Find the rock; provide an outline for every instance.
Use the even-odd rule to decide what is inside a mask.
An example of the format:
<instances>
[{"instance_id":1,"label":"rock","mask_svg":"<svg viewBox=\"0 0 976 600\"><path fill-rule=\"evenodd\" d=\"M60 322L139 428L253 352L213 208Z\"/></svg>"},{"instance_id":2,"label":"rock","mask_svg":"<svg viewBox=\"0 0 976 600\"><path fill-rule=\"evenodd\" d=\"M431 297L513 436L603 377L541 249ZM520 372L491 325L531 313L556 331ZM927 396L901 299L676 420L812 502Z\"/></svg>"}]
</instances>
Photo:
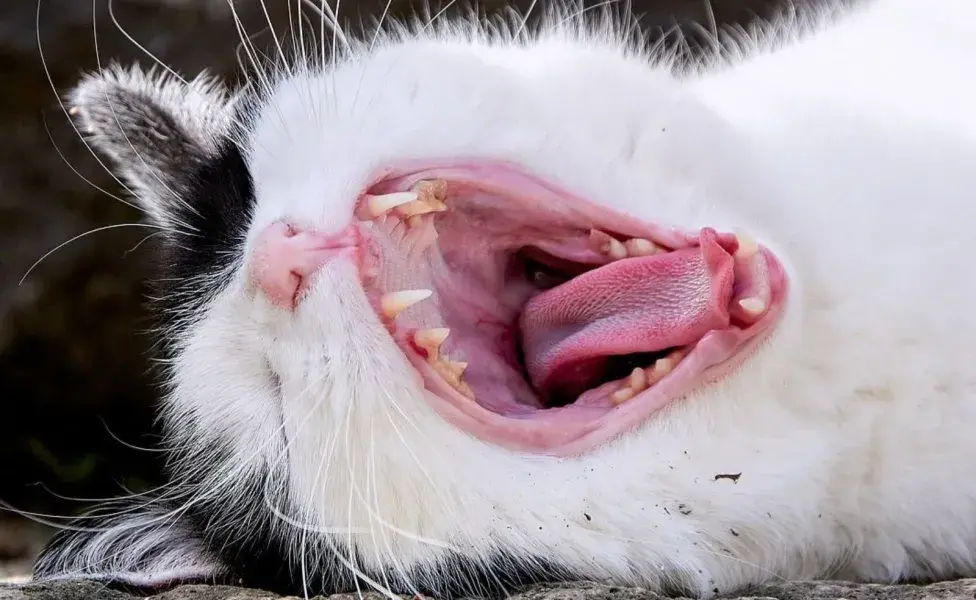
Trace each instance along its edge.
<instances>
[{"instance_id":1,"label":"rock","mask_svg":"<svg viewBox=\"0 0 976 600\"><path fill-rule=\"evenodd\" d=\"M761 599L794 600L972 600L976 591L976 580L966 579L922 586L858 584L835 582L790 582L763 586L745 591L741 594L720 597L716 600L757 600ZM107 589L102 585L86 582L0 587L0 600L135 600L139 599L166 600L299 600L294 596L284 597L262 591L223 586L186 585L151 596L135 595ZM659 594L638 588L614 587L596 584L561 584L529 587L510 596L510 600L655 600L665 598ZM366 593L361 596L350 594L329 596L329 600L382 600L384 596L374 593ZM324 600L323 596L316 596L316 600Z\"/></svg>"}]
</instances>

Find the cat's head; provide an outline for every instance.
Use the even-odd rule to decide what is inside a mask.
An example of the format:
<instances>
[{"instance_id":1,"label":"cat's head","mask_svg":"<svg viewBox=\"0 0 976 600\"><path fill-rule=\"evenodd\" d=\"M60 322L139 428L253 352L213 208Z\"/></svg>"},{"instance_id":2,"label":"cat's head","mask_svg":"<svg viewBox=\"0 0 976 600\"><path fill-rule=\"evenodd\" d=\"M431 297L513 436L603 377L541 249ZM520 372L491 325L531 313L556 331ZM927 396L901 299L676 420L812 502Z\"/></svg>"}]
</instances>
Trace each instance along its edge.
<instances>
[{"instance_id":1,"label":"cat's head","mask_svg":"<svg viewBox=\"0 0 976 600\"><path fill-rule=\"evenodd\" d=\"M427 486L464 487L464 480L530 465L583 462L618 442L640 438L647 420L664 419L673 400L699 403L751 401L764 369L741 367L787 356L791 347L771 336L788 310L787 262L756 218L773 199L744 140L668 72L606 30L584 34L565 26L528 41L448 29L360 46L324 69L304 63L253 78L234 95L204 77L190 82L133 68L109 70L87 78L70 96L79 125L97 151L109 157L163 237L158 299L169 356L165 413L175 447L183 454L221 439L232 454L209 475L211 486L266 469L283 473L281 494L322 527L341 527L351 520L353 487L361 494L385 494L395 514L383 517L427 536L465 529L465 524L423 508Z\"/></svg>"}]
</instances>

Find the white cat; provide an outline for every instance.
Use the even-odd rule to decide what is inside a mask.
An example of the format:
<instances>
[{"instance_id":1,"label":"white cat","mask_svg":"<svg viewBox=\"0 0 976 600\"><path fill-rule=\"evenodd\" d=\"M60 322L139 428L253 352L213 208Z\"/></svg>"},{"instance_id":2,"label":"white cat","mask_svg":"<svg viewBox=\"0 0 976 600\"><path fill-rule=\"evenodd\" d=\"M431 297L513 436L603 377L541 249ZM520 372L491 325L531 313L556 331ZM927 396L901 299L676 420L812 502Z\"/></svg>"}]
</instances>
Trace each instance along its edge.
<instances>
[{"instance_id":1,"label":"white cat","mask_svg":"<svg viewBox=\"0 0 976 600\"><path fill-rule=\"evenodd\" d=\"M813 9L725 39L730 51L693 72L677 72L660 56L647 54L619 28L555 12L538 31L457 21L396 28L317 60L316 53L260 75L233 96L214 81L116 69L87 77L70 95L82 131L128 182L152 223L166 230L157 301L168 371L165 407L173 484L156 497L119 500L60 534L37 563L37 578L89 577L149 587L190 580L228 580L294 594L375 588L390 593L499 594L532 580L599 580L705 597L780 578L838 578L884 582L976 574L976 315L976 284L970 251L976 214L976 4L969 0L878 0L848 9Z\"/></svg>"}]
</instances>

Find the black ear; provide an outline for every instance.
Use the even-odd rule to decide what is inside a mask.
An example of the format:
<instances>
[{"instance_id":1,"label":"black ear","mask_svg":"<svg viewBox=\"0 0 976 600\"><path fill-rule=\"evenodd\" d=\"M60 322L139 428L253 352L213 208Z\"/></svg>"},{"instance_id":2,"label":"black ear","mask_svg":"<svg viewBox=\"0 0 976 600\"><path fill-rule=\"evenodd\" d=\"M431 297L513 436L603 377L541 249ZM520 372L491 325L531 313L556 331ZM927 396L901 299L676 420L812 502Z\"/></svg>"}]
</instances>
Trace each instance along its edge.
<instances>
[{"instance_id":1,"label":"black ear","mask_svg":"<svg viewBox=\"0 0 976 600\"><path fill-rule=\"evenodd\" d=\"M178 507L157 499L113 502L77 519L67 528L55 535L41 553L35 564L33 577L36 582L64 580L93 580L134 590L150 591L187 583L229 583L232 578L231 570L209 550L202 535L189 520L184 517Z\"/></svg>"},{"instance_id":2,"label":"black ear","mask_svg":"<svg viewBox=\"0 0 976 600\"><path fill-rule=\"evenodd\" d=\"M98 73L89 75L69 93L70 112L78 121L79 129L98 153L110 159L113 171L130 189L143 209L156 224L171 230L178 230L187 225L181 215L193 208L186 205L187 174L192 173L211 160L228 137L233 117L233 100L226 89L216 80L204 74L187 82L168 72L144 71L135 65L127 69L114 65Z\"/></svg>"}]
</instances>

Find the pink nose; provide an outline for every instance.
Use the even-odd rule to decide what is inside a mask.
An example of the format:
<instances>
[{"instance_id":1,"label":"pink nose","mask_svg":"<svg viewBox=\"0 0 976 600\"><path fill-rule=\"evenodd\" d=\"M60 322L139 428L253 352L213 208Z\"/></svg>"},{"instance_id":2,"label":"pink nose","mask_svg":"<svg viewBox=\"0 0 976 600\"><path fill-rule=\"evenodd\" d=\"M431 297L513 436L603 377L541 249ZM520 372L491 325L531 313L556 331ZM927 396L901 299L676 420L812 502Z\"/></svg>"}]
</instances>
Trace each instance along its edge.
<instances>
[{"instance_id":1,"label":"pink nose","mask_svg":"<svg viewBox=\"0 0 976 600\"><path fill-rule=\"evenodd\" d=\"M309 278L328 262L338 258L356 259L360 241L358 230L353 225L333 234L323 234L312 231L303 231L283 222L275 222L262 231L257 237L250 265L250 273L259 290L274 304L284 308L293 309L297 304Z\"/></svg>"}]
</instances>

